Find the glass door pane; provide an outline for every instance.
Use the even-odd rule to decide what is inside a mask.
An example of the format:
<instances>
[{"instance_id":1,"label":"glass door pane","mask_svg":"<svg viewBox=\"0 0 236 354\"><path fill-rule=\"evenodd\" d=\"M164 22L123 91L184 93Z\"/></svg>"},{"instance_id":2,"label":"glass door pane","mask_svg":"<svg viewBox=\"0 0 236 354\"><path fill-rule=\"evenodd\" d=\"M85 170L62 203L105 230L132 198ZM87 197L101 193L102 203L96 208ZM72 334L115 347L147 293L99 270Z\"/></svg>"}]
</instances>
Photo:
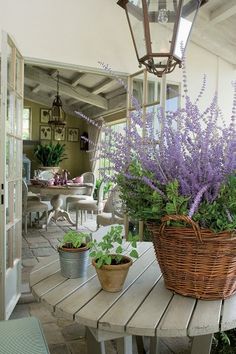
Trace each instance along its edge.
<instances>
[{"instance_id":1,"label":"glass door pane","mask_svg":"<svg viewBox=\"0 0 236 354\"><path fill-rule=\"evenodd\" d=\"M1 69L1 105L0 126L1 133L0 144L0 149L1 153L0 160L1 164L0 169L0 182L2 198L2 203L1 207L3 211L0 215L0 266L2 273L0 279L0 320L4 319L8 319L16 304L20 296L21 274L21 217L22 219L21 203L22 197L21 193L22 175L22 127L23 87L23 59L13 42L7 34L2 32Z\"/></svg>"}]
</instances>

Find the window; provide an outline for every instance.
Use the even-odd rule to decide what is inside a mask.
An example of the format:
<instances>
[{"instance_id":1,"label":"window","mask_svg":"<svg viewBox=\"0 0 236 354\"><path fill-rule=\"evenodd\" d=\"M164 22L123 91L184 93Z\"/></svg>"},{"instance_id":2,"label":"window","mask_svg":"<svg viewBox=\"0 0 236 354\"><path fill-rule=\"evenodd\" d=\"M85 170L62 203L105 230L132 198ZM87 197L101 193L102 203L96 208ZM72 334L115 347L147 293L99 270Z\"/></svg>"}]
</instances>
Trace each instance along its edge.
<instances>
[{"instance_id":1,"label":"window","mask_svg":"<svg viewBox=\"0 0 236 354\"><path fill-rule=\"evenodd\" d=\"M153 119L154 119L153 123L154 131L157 133L160 129L157 119L155 119L157 114L158 109L161 105L165 111L170 111L175 112L180 106L180 85L177 83L164 82L159 78L152 74L151 74L144 69L137 73L131 75L131 80L129 90L132 94L135 99L139 104L143 112L144 121L147 114L152 113ZM129 104L128 108L131 112L135 107L135 105L132 101L130 94L129 96ZM163 94L162 87L163 83L165 85Z\"/></svg>"},{"instance_id":2,"label":"window","mask_svg":"<svg viewBox=\"0 0 236 354\"><path fill-rule=\"evenodd\" d=\"M23 140L30 140L31 138L31 108L29 107L24 107L23 112L23 129L22 134Z\"/></svg>"},{"instance_id":3,"label":"window","mask_svg":"<svg viewBox=\"0 0 236 354\"><path fill-rule=\"evenodd\" d=\"M111 130L118 133L123 134L125 134L125 130L124 129L126 126L126 120L122 120L122 121L117 122L110 125ZM109 161L106 159L100 159L99 162L99 168L112 167L111 165L110 167L110 161ZM111 139L111 134L110 134L103 132L101 134L101 141L105 141L107 144ZM112 170L108 170L110 171L110 175L112 175ZM102 173L99 173L99 178L101 177L100 174ZM109 146L109 144L106 145Z\"/></svg>"},{"instance_id":4,"label":"window","mask_svg":"<svg viewBox=\"0 0 236 354\"><path fill-rule=\"evenodd\" d=\"M175 84L171 84L167 83L166 92L166 111L170 111L174 112L175 111L179 108L180 104L180 89L179 85Z\"/></svg>"}]
</instances>

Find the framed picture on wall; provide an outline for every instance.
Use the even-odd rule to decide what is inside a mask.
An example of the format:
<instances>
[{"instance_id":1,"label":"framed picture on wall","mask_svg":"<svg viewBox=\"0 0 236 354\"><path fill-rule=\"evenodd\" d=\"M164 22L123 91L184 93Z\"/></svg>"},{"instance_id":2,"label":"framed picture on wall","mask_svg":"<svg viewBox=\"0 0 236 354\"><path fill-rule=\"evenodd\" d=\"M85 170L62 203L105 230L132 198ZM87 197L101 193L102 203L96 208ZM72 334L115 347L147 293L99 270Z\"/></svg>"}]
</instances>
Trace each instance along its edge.
<instances>
[{"instance_id":1,"label":"framed picture on wall","mask_svg":"<svg viewBox=\"0 0 236 354\"><path fill-rule=\"evenodd\" d=\"M67 131L67 141L70 142L78 142L79 140L79 128L68 128Z\"/></svg>"},{"instance_id":2,"label":"framed picture on wall","mask_svg":"<svg viewBox=\"0 0 236 354\"><path fill-rule=\"evenodd\" d=\"M50 126L46 125L40 125L39 129L41 130L39 132L40 140L51 140L52 138L52 130Z\"/></svg>"},{"instance_id":3,"label":"framed picture on wall","mask_svg":"<svg viewBox=\"0 0 236 354\"><path fill-rule=\"evenodd\" d=\"M66 128L64 127L57 127L56 129L55 127L54 134L54 140L59 141L65 141L66 135Z\"/></svg>"},{"instance_id":4,"label":"framed picture on wall","mask_svg":"<svg viewBox=\"0 0 236 354\"><path fill-rule=\"evenodd\" d=\"M48 123L50 115L51 109L46 109L42 108L41 110L40 108L40 122L43 123Z\"/></svg>"}]
</instances>

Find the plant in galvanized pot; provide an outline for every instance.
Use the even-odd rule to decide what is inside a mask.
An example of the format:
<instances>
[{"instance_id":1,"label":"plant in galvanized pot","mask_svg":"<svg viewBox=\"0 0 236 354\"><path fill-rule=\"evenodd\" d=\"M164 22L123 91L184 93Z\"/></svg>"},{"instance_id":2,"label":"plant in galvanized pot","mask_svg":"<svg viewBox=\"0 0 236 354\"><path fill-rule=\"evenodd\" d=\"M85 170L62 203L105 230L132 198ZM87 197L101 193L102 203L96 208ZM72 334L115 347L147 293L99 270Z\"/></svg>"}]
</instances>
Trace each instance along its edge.
<instances>
[{"instance_id":1,"label":"plant in galvanized pot","mask_svg":"<svg viewBox=\"0 0 236 354\"><path fill-rule=\"evenodd\" d=\"M83 277L86 273L89 262L89 248L88 244L90 240L90 236L85 233L73 231L72 230L63 235L63 240L59 240L58 250L59 254L61 270L62 275L68 278L74 278Z\"/></svg>"},{"instance_id":2,"label":"plant in galvanized pot","mask_svg":"<svg viewBox=\"0 0 236 354\"><path fill-rule=\"evenodd\" d=\"M129 235L128 242L124 244L122 237L122 233L123 229L121 225L116 226L112 226L110 230L103 237L101 241L93 240L89 243L90 251L90 256L93 258L92 263L96 269L97 274L103 289L109 292L116 292L120 291L123 287L129 269L133 262L131 257L138 258L138 253L136 249L138 237L136 236ZM128 252L128 256L123 253ZM129 251L130 247L132 249Z\"/></svg>"},{"instance_id":3,"label":"plant in galvanized pot","mask_svg":"<svg viewBox=\"0 0 236 354\"><path fill-rule=\"evenodd\" d=\"M226 298L236 293L236 237L234 237L236 228L236 129L236 81L234 84L232 113L227 125L223 120L216 94L205 110L201 109L198 103L206 88L206 78L204 78L202 88L198 97L194 101L190 98L186 81L186 73L184 67L183 78L183 89L184 93L182 106L175 111L166 112L160 107L153 109L154 115L149 113L143 117L143 111L134 98L132 105L137 109L130 113L129 122L124 134L114 132L105 125L102 129L106 134L110 134L109 142L101 141L99 148L100 153L98 157L108 160L107 166L100 171L101 175L107 176L113 167L112 180L117 183L121 191L120 196L125 205L127 213L137 219L146 220L152 234L156 255L162 271L166 287L180 294L206 299ZM153 127L154 121L159 130L155 131ZM79 115L90 121L82 113Z\"/></svg>"}]
</instances>

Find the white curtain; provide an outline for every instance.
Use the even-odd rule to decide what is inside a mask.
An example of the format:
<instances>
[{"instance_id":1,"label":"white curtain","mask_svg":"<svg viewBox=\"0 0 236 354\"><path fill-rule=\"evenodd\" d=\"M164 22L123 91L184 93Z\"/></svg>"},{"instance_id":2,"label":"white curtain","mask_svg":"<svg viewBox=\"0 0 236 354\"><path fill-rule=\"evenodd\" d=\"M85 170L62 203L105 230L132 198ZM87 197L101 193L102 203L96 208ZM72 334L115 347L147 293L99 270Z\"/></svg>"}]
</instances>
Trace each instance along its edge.
<instances>
[{"instance_id":1,"label":"white curtain","mask_svg":"<svg viewBox=\"0 0 236 354\"><path fill-rule=\"evenodd\" d=\"M97 178L97 174L99 165L97 158L99 153L98 147L101 137L101 129L104 123L104 118L100 117L95 120L96 125L89 124L88 131L88 135L89 141L93 142L89 144L89 152L88 150L89 157L89 161L90 169L95 175Z\"/></svg>"}]
</instances>

